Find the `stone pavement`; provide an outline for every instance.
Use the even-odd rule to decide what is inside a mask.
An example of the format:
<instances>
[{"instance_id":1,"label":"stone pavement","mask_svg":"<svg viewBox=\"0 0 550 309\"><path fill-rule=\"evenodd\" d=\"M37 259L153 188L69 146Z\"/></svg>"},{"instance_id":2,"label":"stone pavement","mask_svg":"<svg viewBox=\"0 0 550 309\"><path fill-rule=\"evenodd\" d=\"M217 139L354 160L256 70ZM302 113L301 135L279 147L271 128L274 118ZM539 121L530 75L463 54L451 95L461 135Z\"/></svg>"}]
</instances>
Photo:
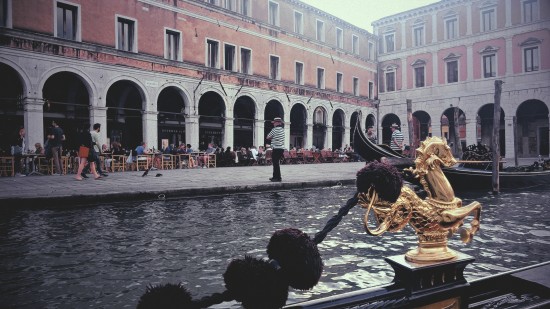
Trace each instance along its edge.
<instances>
[{"instance_id":1,"label":"stone pavement","mask_svg":"<svg viewBox=\"0 0 550 309\"><path fill-rule=\"evenodd\" d=\"M22 207L63 206L81 204L103 203L108 202L141 199L150 199L182 197L223 194L243 192L295 189L318 186L331 186L341 184L354 184L356 172L366 164L362 162L346 163L300 164L294 165L281 165L283 181L279 183L268 181L272 174L272 166L254 166L199 169L151 170L147 176L142 177L143 172L128 172L110 173L108 177L98 180L91 177L78 182L74 178L74 174L57 176L0 177L0 209L12 209ZM162 173L160 177L155 176Z\"/></svg>"}]
</instances>

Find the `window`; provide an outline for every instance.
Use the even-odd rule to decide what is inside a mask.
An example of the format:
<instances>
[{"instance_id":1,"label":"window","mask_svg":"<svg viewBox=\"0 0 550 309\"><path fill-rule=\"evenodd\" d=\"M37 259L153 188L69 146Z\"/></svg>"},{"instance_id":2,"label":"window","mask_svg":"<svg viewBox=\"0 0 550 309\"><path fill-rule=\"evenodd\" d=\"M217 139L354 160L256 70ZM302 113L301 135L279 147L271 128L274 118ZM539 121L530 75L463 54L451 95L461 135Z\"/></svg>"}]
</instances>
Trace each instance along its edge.
<instances>
[{"instance_id":1,"label":"window","mask_svg":"<svg viewBox=\"0 0 550 309\"><path fill-rule=\"evenodd\" d=\"M299 34L303 34L303 15L301 12L295 11L294 12L294 32Z\"/></svg>"},{"instance_id":2,"label":"window","mask_svg":"<svg viewBox=\"0 0 550 309\"><path fill-rule=\"evenodd\" d=\"M425 85L425 67L423 66L419 67L414 67L414 71L415 85L416 88L424 87Z\"/></svg>"},{"instance_id":3,"label":"window","mask_svg":"<svg viewBox=\"0 0 550 309\"><path fill-rule=\"evenodd\" d=\"M224 8L232 11L236 11L236 5L235 1L237 0L225 0L224 7Z\"/></svg>"},{"instance_id":4,"label":"window","mask_svg":"<svg viewBox=\"0 0 550 309\"><path fill-rule=\"evenodd\" d=\"M251 51L250 49L242 48L240 49L241 61L241 73L248 74L252 74Z\"/></svg>"},{"instance_id":5,"label":"window","mask_svg":"<svg viewBox=\"0 0 550 309\"><path fill-rule=\"evenodd\" d=\"M270 55L270 78L276 80L280 79L279 68L279 57L277 56Z\"/></svg>"},{"instance_id":6,"label":"window","mask_svg":"<svg viewBox=\"0 0 550 309\"><path fill-rule=\"evenodd\" d=\"M324 22L320 20L317 20L316 23L316 39L322 42L325 42L325 33Z\"/></svg>"},{"instance_id":7,"label":"window","mask_svg":"<svg viewBox=\"0 0 550 309\"><path fill-rule=\"evenodd\" d=\"M385 44L385 52L391 52L395 50L395 45L394 38L395 34L393 33L389 34L387 34L384 36Z\"/></svg>"},{"instance_id":8,"label":"window","mask_svg":"<svg viewBox=\"0 0 550 309\"><path fill-rule=\"evenodd\" d=\"M219 68L219 43L216 41L211 40L207 40L207 61L206 66L208 67L215 68Z\"/></svg>"},{"instance_id":9,"label":"window","mask_svg":"<svg viewBox=\"0 0 550 309\"><path fill-rule=\"evenodd\" d=\"M118 16L117 21L117 49L125 51L137 52L136 35L136 22L132 20Z\"/></svg>"},{"instance_id":10,"label":"window","mask_svg":"<svg viewBox=\"0 0 550 309\"><path fill-rule=\"evenodd\" d=\"M359 53L359 40L358 36L354 35L352 35L352 53L356 55L360 54Z\"/></svg>"},{"instance_id":11,"label":"window","mask_svg":"<svg viewBox=\"0 0 550 309\"><path fill-rule=\"evenodd\" d=\"M250 1L252 0L241 0L241 14L247 16L251 16L251 12Z\"/></svg>"},{"instance_id":12,"label":"window","mask_svg":"<svg viewBox=\"0 0 550 309\"><path fill-rule=\"evenodd\" d=\"M445 38L448 39L453 39L457 37L458 23L458 19L455 17L444 20L445 21Z\"/></svg>"},{"instance_id":13,"label":"window","mask_svg":"<svg viewBox=\"0 0 550 309\"><path fill-rule=\"evenodd\" d=\"M336 91L342 93L343 91L343 74L341 73L337 73L336 78Z\"/></svg>"},{"instance_id":14,"label":"window","mask_svg":"<svg viewBox=\"0 0 550 309\"><path fill-rule=\"evenodd\" d=\"M372 82L368 82L368 97L371 99L373 99L373 97L374 83Z\"/></svg>"},{"instance_id":15,"label":"window","mask_svg":"<svg viewBox=\"0 0 550 309\"><path fill-rule=\"evenodd\" d=\"M279 26L279 4L275 2L271 1L269 1L268 18L268 22L270 25Z\"/></svg>"},{"instance_id":16,"label":"window","mask_svg":"<svg viewBox=\"0 0 550 309\"><path fill-rule=\"evenodd\" d=\"M224 69L230 71L235 71L237 70L236 61L236 50L235 46L226 44L224 44Z\"/></svg>"},{"instance_id":17,"label":"window","mask_svg":"<svg viewBox=\"0 0 550 309\"><path fill-rule=\"evenodd\" d=\"M539 50L538 46L534 47L524 48L524 70L525 72L538 71L539 69Z\"/></svg>"},{"instance_id":18,"label":"window","mask_svg":"<svg viewBox=\"0 0 550 309\"><path fill-rule=\"evenodd\" d=\"M355 77L353 77L353 95L358 96L359 96L359 79Z\"/></svg>"},{"instance_id":19,"label":"window","mask_svg":"<svg viewBox=\"0 0 550 309\"><path fill-rule=\"evenodd\" d=\"M495 9L494 8L481 11L481 27L482 27L481 31L484 32L492 30L496 28L496 18Z\"/></svg>"},{"instance_id":20,"label":"window","mask_svg":"<svg viewBox=\"0 0 550 309\"><path fill-rule=\"evenodd\" d=\"M206 0L206 2L213 5L217 5L217 0Z\"/></svg>"},{"instance_id":21,"label":"window","mask_svg":"<svg viewBox=\"0 0 550 309\"><path fill-rule=\"evenodd\" d=\"M8 0L0 0L0 27L8 27L9 23L8 24L8 20L10 16L10 11L8 5Z\"/></svg>"},{"instance_id":22,"label":"window","mask_svg":"<svg viewBox=\"0 0 550 309\"><path fill-rule=\"evenodd\" d=\"M325 79L324 75L325 71L323 68L317 68L317 88L321 89L325 89Z\"/></svg>"},{"instance_id":23,"label":"window","mask_svg":"<svg viewBox=\"0 0 550 309\"><path fill-rule=\"evenodd\" d=\"M369 60L373 60L375 59L374 50L374 43L372 42L368 42L368 58Z\"/></svg>"},{"instance_id":24,"label":"window","mask_svg":"<svg viewBox=\"0 0 550 309\"><path fill-rule=\"evenodd\" d=\"M522 13L523 23L527 23L535 21L539 19L539 15L538 0L525 0L522 5L523 15Z\"/></svg>"},{"instance_id":25,"label":"window","mask_svg":"<svg viewBox=\"0 0 550 309\"><path fill-rule=\"evenodd\" d=\"M483 65L483 74L484 78L496 77L496 56L497 55L494 54L490 55L485 55L482 57Z\"/></svg>"},{"instance_id":26,"label":"window","mask_svg":"<svg viewBox=\"0 0 550 309\"><path fill-rule=\"evenodd\" d=\"M424 45L424 26L419 26L414 28L413 27L414 45L416 47Z\"/></svg>"},{"instance_id":27,"label":"window","mask_svg":"<svg viewBox=\"0 0 550 309\"><path fill-rule=\"evenodd\" d=\"M78 40L77 34L78 32L78 7L71 5L63 3L57 3L56 18L56 37L71 40ZM5 5L7 10L7 2L2 0L3 4L3 8Z\"/></svg>"},{"instance_id":28,"label":"window","mask_svg":"<svg viewBox=\"0 0 550 309\"><path fill-rule=\"evenodd\" d=\"M391 72L386 72L386 91L388 92L395 91L395 72L393 71L389 71Z\"/></svg>"},{"instance_id":29,"label":"window","mask_svg":"<svg viewBox=\"0 0 550 309\"><path fill-rule=\"evenodd\" d=\"M336 28L336 45L337 47L342 49L343 47L343 30L340 28Z\"/></svg>"},{"instance_id":30,"label":"window","mask_svg":"<svg viewBox=\"0 0 550 309\"><path fill-rule=\"evenodd\" d=\"M304 84L304 80L303 76L304 70L303 71L304 66L303 63L297 62L295 64L295 83L299 85L303 85Z\"/></svg>"},{"instance_id":31,"label":"window","mask_svg":"<svg viewBox=\"0 0 550 309\"><path fill-rule=\"evenodd\" d=\"M451 83L458 82L458 60L453 60L455 61L450 61L446 62L447 78L447 83Z\"/></svg>"},{"instance_id":32,"label":"window","mask_svg":"<svg viewBox=\"0 0 550 309\"><path fill-rule=\"evenodd\" d=\"M165 58L171 60L181 60L180 52L181 48L180 44L181 40L181 33L178 31L170 30L166 29L165 34Z\"/></svg>"}]
</instances>

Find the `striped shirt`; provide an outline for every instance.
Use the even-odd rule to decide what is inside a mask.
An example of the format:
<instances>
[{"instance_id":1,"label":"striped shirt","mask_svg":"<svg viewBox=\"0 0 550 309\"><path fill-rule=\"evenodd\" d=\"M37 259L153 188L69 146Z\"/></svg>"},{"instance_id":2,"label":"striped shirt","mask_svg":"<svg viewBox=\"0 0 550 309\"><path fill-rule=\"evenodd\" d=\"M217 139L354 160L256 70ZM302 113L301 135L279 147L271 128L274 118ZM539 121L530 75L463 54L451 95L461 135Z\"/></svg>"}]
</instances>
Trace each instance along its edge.
<instances>
[{"instance_id":1,"label":"striped shirt","mask_svg":"<svg viewBox=\"0 0 550 309\"><path fill-rule=\"evenodd\" d=\"M267 136L267 137L271 137L271 145L273 149L284 149L284 145L285 133L283 127L279 126L278 127L274 127L271 131Z\"/></svg>"},{"instance_id":2,"label":"striped shirt","mask_svg":"<svg viewBox=\"0 0 550 309\"><path fill-rule=\"evenodd\" d=\"M400 130L396 129L392 134L390 145L391 149L395 151L401 151L404 139L404 137ZM399 144L396 144L396 140L397 142Z\"/></svg>"}]
</instances>

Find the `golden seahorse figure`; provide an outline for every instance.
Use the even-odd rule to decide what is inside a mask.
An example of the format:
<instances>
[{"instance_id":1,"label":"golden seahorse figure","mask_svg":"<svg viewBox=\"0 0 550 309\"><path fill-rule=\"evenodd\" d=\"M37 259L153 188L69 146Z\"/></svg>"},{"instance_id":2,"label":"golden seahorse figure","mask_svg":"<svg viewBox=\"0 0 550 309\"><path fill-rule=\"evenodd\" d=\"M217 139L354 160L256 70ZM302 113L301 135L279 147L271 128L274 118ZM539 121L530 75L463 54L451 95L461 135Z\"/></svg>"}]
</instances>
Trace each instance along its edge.
<instances>
[{"instance_id":1,"label":"golden seahorse figure","mask_svg":"<svg viewBox=\"0 0 550 309\"><path fill-rule=\"evenodd\" d=\"M445 140L438 137L432 137L425 140L416 151L415 168L408 169L420 182L427 194L425 199L420 198L412 189L407 186L403 185L396 201L392 202L380 198L376 189L373 185L367 192L359 193L359 203L362 207L367 209L364 219L366 231L371 235L378 236L387 231L392 232L400 231L408 223L413 227L419 238L418 247L406 253L405 258L409 261L419 263L439 262L455 258L458 254L447 247L447 238L460 229L461 238L463 242L469 242L480 227L481 204L477 202L473 202L466 206L462 206L462 200L455 196L454 191L442 170L442 166L448 167L453 166L456 162ZM369 228L368 217L372 210L379 225L373 229ZM465 219L471 212L474 216L469 228L462 227Z\"/></svg>"}]
</instances>

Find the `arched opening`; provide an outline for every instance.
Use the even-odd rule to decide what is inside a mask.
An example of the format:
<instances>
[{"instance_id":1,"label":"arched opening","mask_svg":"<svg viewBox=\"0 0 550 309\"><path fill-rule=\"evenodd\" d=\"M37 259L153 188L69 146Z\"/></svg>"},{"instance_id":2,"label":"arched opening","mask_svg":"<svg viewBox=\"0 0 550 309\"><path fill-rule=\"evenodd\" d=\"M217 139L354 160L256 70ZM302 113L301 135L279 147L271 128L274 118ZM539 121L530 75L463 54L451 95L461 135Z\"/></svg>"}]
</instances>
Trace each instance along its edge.
<instances>
[{"instance_id":1,"label":"arched opening","mask_svg":"<svg viewBox=\"0 0 550 309\"><path fill-rule=\"evenodd\" d=\"M307 112L305 107L301 104L294 104L291 110L290 115L290 141L291 147L301 148L305 146L304 143L307 133Z\"/></svg>"},{"instance_id":2,"label":"arched opening","mask_svg":"<svg viewBox=\"0 0 550 309\"><path fill-rule=\"evenodd\" d=\"M210 142L218 146L222 146L225 122L225 105L221 96L215 92L210 91L202 95L199 101L199 113L200 117L199 122L199 143L198 148L201 150L206 150Z\"/></svg>"},{"instance_id":3,"label":"arched opening","mask_svg":"<svg viewBox=\"0 0 550 309\"><path fill-rule=\"evenodd\" d=\"M516 112L517 121L516 136L518 147L518 157L526 157L549 156L549 110L544 102L537 100L528 100L522 103L521 103Z\"/></svg>"},{"instance_id":4,"label":"arched opening","mask_svg":"<svg viewBox=\"0 0 550 309\"><path fill-rule=\"evenodd\" d=\"M274 127L271 121L276 117L279 117L284 120L284 110L282 105L279 101L275 100L270 100L266 105L264 113L264 117L265 121L264 126L264 140Z\"/></svg>"},{"instance_id":5,"label":"arched opening","mask_svg":"<svg viewBox=\"0 0 550 309\"><path fill-rule=\"evenodd\" d=\"M185 142L185 95L182 90L175 87L168 87L163 89L159 95L157 103L158 117L158 145L159 149L162 149L163 145L169 144L178 145Z\"/></svg>"},{"instance_id":6,"label":"arched opening","mask_svg":"<svg viewBox=\"0 0 550 309\"><path fill-rule=\"evenodd\" d=\"M388 145L390 145L392 133L391 129L391 125L395 123L396 124L400 127L401 127L401 122L398 116L392 113L393 114L388 114L383 117L382 124L382 143ZM380 144L380 139L379 142Z\"/></svg>"},{"instance_id":7,"label":"arched opening","mask_svg":"<svg viewBox=\"0 0 550 309\"><path fill-rule=\"evenodd\" d=\"M476 121L476 125L477 141L483 144L487 145L492 148L493 134L494 108L494 104L486 104L479 110ZM500 155L505 157L505 125L504 120L505 116L504 112L501 107L500 114L500 122L499 141Z\"/></svg>"},{"instance_id":8,"label":"arched opening","mask_svg":"<svg viewBox=\"0 0 550 309\"><path fill-rule=\"evenodd\" d=\"M53 119L63 129L66 139L63 145L65 150L76 150L79 145L79 142L76 137L77 128L90 125L89 108L90 103L88 90L82 80L77 74L70 72L59 72L49 77L44 86L42 92L44 103L43 113L44 121L44 133L49 134Z\"/></svg>"},{"instance_id":9,"label":"arched opening","mask_svg":"<svg viewBox=\"0 0 550 309\"><path fill-rule=\"evenodd\" d=\"M343 147L343 143L345 130L345 115L342 109L338 109L333 113L332 124L332 150L340 149Z\"/></svg>"},{"instance_id":10,"label":"arched opening","mask_svg":"<svg viewBox=\"0 0 550 309\"><path fill-rule=\"evenodd\" d=\"M466 148L466 118L464 113L461 109L456 107L452 107L445 110L445 111L441 117L441 135L447 139L448 144L452 151L454 156L460 158L462 154L462 149Z\"/></svg>"},{"instance_id":11,"label":"arched opening","mask_svg":"<svg viewBox=\"0 0 550 309\"><path fill-rule=\"evenodd\" d=\"M240 96L236 101L234 108L234 141L235 149L240 149L240 147L248 147L253 146L254 127L255 119L255 115L256 111L254 102L251 97L245 96Z\"/></svg>"},{"instance_id":12,"label":"arched opening","mask_svg":"<svg viewBox=\"0 0 550 309\"><path fill-rule=\"evenodd\" d=\"M142 115L143 111L143 97L137 85L130 81L122 80L114 83L109 89L107 93L106 103L107 109L107 136L111 142L118 142L126 149L134 149L144 140ZM153 147L156 145L148 145Z\"/></svg>"},{"instance_id":13,"label":"arched opening","mask_svg":"<svg viewBox=\"0 0 550 309\"><path fill-rule=\"evenodd\" d=\"M411 143L411 149L415 149L419 147L421 142L428 137L432 135L431 128L431 117L427 112L423 111L417 111L413 113L413 140Z\"/></svg>"},{"instance_id":14,"label":"arched opening","mask_svg":"<svg viewBox=\"0 0 550 309\"><path fill-rule=\"evenodd\" d=\"M13 140L17 135L20 128L24 126L24 120L23 116L24 112L23 107L23 88L20 77L16 70L5 64L0 63L0 77L3 85L0 88L0 154L10 154L10 148ZM43 141L31 141L31 143L38 142L43 143Z\"/></svg>"},{"instance_id":15,"label":"arched opening","mask_svg":"<svg viewBox=\"0 0 550 309\"><path fill-rule=\"evenodd\" d=\"M370 114L368 115L367 116L365 122L365 126L364 128L365 132L367 131L369 127L373 127L376 131L376 120L374 115Z\"/></svg>"},{"instance_id":16,"label":"arched opening","mask_svg":"<svg viewBox=\"0 0 550 309\"><path fill-rule=\"evenodd\" d=\"M325 138L327 129L326 122L327 116L326 112L324 108L319 106L314 110L313 119L313 145L318 149L325 149Z\"/></svg>"}]
</instances>

